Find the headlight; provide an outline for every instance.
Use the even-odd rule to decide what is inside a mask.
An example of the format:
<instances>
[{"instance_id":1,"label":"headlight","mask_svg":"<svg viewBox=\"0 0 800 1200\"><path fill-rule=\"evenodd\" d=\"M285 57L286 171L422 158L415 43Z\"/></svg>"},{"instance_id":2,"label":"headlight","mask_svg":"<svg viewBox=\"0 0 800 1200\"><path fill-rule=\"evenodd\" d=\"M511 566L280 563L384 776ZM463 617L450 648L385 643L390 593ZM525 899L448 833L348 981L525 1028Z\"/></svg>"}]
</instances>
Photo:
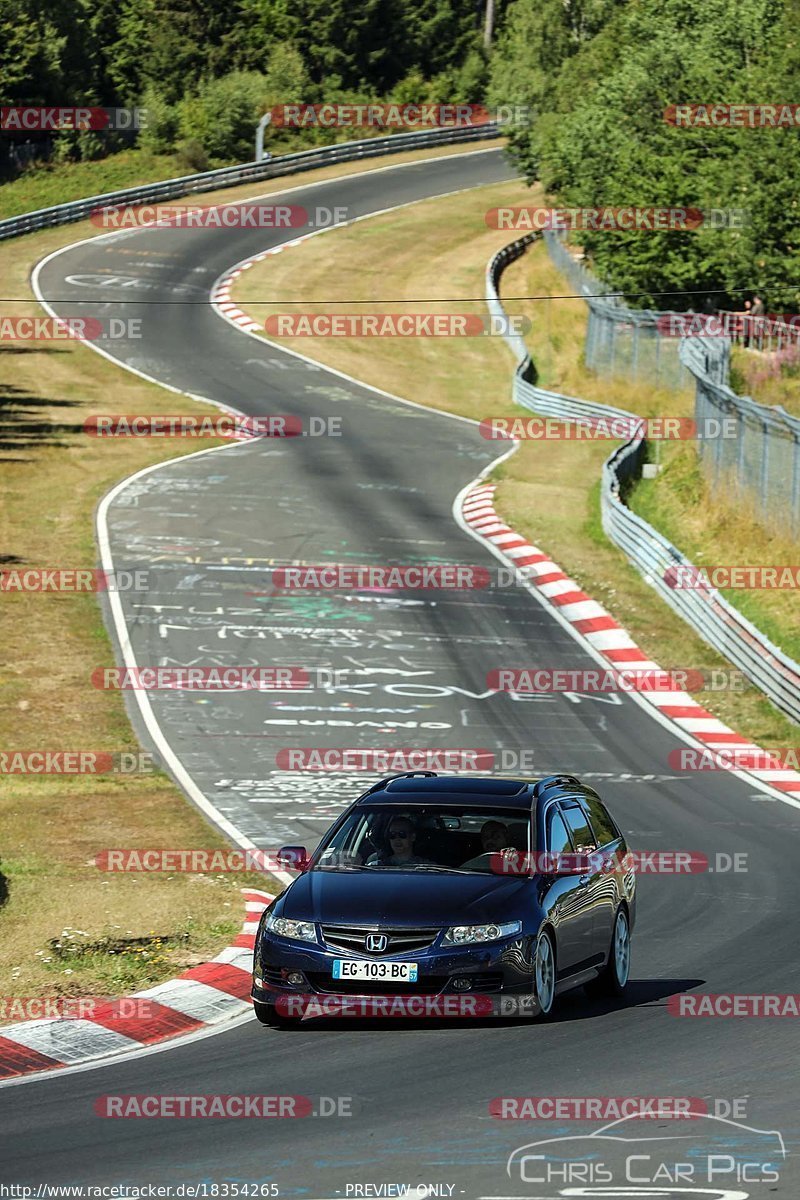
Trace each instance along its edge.
<instances>
[{"instance_id":1,"label":"headlight","mask_svg":"<svg viewBox=\"0 0 800 1200\"><path fill-rule=\"evenodd\" d=\"M443 939L443 945L466 945L493 941L522 932L522 924L519 920L510 922L468 926L455 926L448 929Z\"/></svg>"},{"instance_id":2,"label":"headlight","mask_svg":"<svg viewBox=\"0 0 800 1200\"><path fill-rule=\"evenodd\" d=\"M279 936L295 940L317 942L316 928L314 922L292 920L271 915L266 918L264 928Z\"/></svg>"}]
</instances>

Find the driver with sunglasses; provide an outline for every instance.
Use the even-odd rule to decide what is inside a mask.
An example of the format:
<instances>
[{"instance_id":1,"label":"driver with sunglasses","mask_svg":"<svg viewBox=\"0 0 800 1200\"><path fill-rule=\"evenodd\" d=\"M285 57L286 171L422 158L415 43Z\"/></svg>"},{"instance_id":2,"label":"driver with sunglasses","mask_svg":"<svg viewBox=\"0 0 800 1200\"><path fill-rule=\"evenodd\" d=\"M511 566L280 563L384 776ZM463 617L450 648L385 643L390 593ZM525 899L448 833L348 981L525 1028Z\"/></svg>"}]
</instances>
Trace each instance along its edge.
<instances>
[{"instance_id":1,"label":"driver with sunglasses","mask_svg":"<svg viewBox=\"0 0 800 1200\"><path fill-rule=\"evenodd\" d=\"M387 834L387 840L390 848L389 852L372 854L366 861L365 866L399 866L432 865L429 860L424 859L414 854L414 845L416 837L416 830L411 820L405 817L391 817Z\"/></svg>"}]
</instances>

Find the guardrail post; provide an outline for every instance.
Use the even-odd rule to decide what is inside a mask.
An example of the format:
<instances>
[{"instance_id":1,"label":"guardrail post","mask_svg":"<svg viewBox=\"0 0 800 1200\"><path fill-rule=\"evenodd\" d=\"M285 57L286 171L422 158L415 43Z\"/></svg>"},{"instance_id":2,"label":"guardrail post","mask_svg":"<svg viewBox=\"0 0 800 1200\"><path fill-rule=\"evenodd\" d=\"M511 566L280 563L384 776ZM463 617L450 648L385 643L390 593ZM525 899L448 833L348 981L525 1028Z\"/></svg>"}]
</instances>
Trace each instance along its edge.
<instances>
[{"instance_id":1,"label":"guardrail post","mask_svg":"<svg viewBox=\"0 0 800 1200\"><path fill-rule=\"evenodd\" d=\"M761 468L760 491L762 511L766 518L768 514L768 493L769 471L769 428L766 422L762 422L761 429L762 442L761 459Z\"/></svg>"},{"instance_id":2,"label":"guardrail post","mask_svg":"<svg viewBox=\"0 0 800 1200\"><path fill-rule=\"evenodd\" d=\"M264 138L266 126L271 123L273 112L269 111L261 117L256 130L255 157L256 162L266 161L270 159L272 155L264 153Z\"/></svg>"}]
</instances>

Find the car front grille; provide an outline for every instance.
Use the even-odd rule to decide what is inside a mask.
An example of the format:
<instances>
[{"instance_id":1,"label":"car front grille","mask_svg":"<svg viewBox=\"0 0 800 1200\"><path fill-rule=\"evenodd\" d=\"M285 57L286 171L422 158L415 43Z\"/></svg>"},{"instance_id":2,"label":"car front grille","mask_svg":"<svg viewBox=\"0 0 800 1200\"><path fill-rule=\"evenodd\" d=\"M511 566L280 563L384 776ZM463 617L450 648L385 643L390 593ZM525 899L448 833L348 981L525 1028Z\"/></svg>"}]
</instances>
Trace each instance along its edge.
<instances>
[{"instance_id":1,"label":"car front grille","mask_svg":"<svg viewBox=\"0 0 800 1200\"><path fill-rule=\"evenodd\" d=\"M409 953L428 948L434 941L440 931L438 928L406 928L402 927L329 925L323 924L321 928L324 942L331 947L362 955L370 954L376 957ZM386 949L380 952L367 951L365 944L366 938L371 934L383 934L389 939Z\"/></svg>"}]
</instances>

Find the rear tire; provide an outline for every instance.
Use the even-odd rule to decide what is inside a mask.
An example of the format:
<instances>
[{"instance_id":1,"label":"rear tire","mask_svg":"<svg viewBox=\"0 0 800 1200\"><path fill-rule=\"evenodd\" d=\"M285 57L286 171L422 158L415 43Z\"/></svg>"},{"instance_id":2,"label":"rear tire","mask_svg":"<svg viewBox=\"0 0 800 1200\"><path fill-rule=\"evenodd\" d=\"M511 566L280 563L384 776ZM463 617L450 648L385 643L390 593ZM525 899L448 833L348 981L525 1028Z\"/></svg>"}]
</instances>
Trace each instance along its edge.
<instances>
[{"instance_id":1,"label":"rear tire","mask_svg":"<svg viewBox=\"0 0 800 1200\"><path fill-rule=\"evenodd\" d=\"M555 950L552 937L548 931L544 930L539 935L536 945L534 964L534 989L539 1008L538 1021L546 1021L550 1019L555 1008L556 970Z\"/></svg>"},{"instance_id":2,"label":"rear tire","mask_svg":"<svg viewBox=\"0 0 800 1200\"><path fill-rule=\"evenodd\" d=\"M625 993L629 978L631 952L630 947L630 927L627 912L622 906L617 912L614 925L608 959L600 975L586 985L587 992L593 996L620 997Z\"/></svg>"}]
</instances>

